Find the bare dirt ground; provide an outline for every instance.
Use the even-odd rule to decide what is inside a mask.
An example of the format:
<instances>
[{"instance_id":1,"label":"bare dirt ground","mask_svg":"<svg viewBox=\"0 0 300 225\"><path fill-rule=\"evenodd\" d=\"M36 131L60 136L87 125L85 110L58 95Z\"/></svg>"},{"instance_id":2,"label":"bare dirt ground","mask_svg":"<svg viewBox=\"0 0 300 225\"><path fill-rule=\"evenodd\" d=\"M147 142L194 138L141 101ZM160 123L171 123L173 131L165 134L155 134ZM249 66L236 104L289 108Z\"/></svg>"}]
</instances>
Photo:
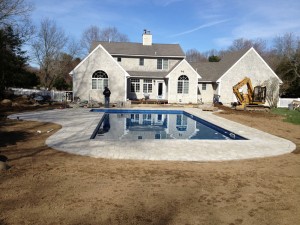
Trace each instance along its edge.
<instances>
[{"instance_id":1,"label":"bare dirt ground","mask_svg":"<svg viewBox=\"0 0 300 225\"><path fill-rule=\"evenodd\" d=\"M59 125L47 123L9 120L4 117L13 110L1 108L0 125L0 155L5 155L11 168L0 172L0 225L15 224L75 224L182 224L187 225L202 224L209 225L218 224L234 225L247 224L294 225L299 224L300 205L300 127L283 122L281 117L266 113L248 113L225 110L218 115L290 140L297 144L297 150L292 153L276 157L250 160L209 163L152 161L133 161L98 159L64 153L45 146L45 139L59 129ZM13 109L14 113L23 110L23 108ZM41 134L37 134L37 130L42 130ZM47 133L51 129L55 130Z\"/></svg>"}]
</instances>

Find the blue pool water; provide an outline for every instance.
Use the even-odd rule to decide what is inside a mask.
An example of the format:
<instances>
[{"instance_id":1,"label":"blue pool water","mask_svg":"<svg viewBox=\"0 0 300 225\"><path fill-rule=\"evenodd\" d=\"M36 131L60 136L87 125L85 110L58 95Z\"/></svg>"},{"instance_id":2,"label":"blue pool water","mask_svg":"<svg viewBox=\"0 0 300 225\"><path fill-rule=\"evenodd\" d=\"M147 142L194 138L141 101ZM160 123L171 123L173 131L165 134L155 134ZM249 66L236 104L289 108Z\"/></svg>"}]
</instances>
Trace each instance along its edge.
<instances>
[{"instance_id":1,"label":"blue pool water","mask_svg":"<svg viewBox=\"0 0 300 225\"><path fill-rule=\"evenodd\" d=\"M237 140L246 140L246 138L224 129L218 126L193 115L181 110L131 110L109 109L92 109L91 112L104 112L104 113L90 139L107 140L134 140L157 139L187 139L191 140L195 139L228 140L228 139Z\"/></svg>"}]
</instances>

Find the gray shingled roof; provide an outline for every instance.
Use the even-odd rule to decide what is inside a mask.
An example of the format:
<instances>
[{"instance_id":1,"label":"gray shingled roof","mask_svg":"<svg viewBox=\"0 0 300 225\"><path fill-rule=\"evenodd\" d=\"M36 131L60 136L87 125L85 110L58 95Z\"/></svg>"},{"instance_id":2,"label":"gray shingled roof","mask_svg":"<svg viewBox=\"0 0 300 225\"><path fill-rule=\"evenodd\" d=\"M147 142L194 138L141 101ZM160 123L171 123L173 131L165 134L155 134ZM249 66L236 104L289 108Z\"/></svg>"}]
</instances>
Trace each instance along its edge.
<instances>
[{"instance_id":1,"label":"gray shingled roof","mask_svg":"<svg viewBox=\"0 0 300 225\"><path fill-rule=\"evenodd\" d=\"M131 77L148 78L165 78L165 76L167 76L169 72L168 71L160 72L154 72L138 71L127 71L128 73Z\"/></svg>"},{"instance_id":2,"label":"gray shingled roof","mask_svg":"<svg viewBox=\"0 0 300 225\"><path fill-rule=\"evenodd\" d=\"M241 51L228 53L223 56L219 62L190 62L191 66L197 71L202 78L202 79L198 81L210 81L215 82L227 71L249 50L250 49L246 49L248 50L243 50Z\"/></svg>"},{"instance_id":3,"label":"gray shingled roof","mask_svg":"<svg viewBox=\"0 0 300 225\"><path fill-rule=\"evenodd\" d=\"M120 42L94 42L91 51L94 49L100 44L112 55L123 55L132 56L165 57L177 57L184 58L185 54L181 48L179 44L161 44L143 45L142 43Z\"/></svg>"}]
</instances>

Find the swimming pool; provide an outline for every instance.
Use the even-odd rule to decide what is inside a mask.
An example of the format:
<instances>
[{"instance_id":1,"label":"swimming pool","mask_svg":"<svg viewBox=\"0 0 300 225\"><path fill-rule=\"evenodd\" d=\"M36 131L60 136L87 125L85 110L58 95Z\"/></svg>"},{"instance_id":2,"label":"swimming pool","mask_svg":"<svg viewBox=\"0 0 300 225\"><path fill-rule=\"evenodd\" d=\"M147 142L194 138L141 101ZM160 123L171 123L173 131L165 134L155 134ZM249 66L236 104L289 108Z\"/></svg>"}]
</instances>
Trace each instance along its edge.
<instances>
[{"instance_id":1,"label":"swimming pool","mask_svg":"<svg viewBox=\"0 0 300 225\"><path fill-rule=\"evenodd\" d=\"M91 136L91 139L102 140L149 140L154 139L158 140L163 139L209 140L248 140L241 136L223 128L184 111L178 110L131 110L109 109L92 109L91 112L104 112L104 114L101 118L96 128Z\"/></svg>"},{"instance_id":2,"label":"swimming pool","mask_svg":"<svg viewBox=\"0 0 300 225\"><path fill-rule=\"evenodd\" d=\"M289 153L296 149L296 145L290 141L269 134L261 131L223 118L209 112L204 112L196 108L183 108L184 111L211 123L219 125L228 130L247 138L247 140L239 141L235 141L231 139L225 140L198 140L174 139L170 143L170 139L152 140L109 140L105 141L90 139L91 135L94 131L103 115L104 111L97 113L91 113L90 109L83 108L61 110L61 109L20 113L11 115L7 118L12 119L20 119L26 121L40 121L61 124L62 128L53 133L46 141L46 144L54 149L72 154L87 156L98 158L113 159L140 160L196 161L201 162L249 159L276 156ZM178 110L172 108L168 110Z\"/></svg>"}]
</instances>

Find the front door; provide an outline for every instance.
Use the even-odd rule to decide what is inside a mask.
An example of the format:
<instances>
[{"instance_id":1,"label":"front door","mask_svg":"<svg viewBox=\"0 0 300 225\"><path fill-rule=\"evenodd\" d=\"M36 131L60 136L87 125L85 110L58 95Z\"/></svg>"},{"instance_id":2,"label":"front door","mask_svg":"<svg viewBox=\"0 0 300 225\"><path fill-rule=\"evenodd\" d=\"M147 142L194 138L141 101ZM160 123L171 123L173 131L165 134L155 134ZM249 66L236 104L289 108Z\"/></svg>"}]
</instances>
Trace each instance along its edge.
<instances>
[{"instance_id":1,"label":"front door","mask_svg":"<svg viewBox=\"0 0 300 225\"><path fill-rule=\"evenodd\" d=\"M158 82L158 98L161 99L163 98L163 82Z\"/></svg>"}]
</instances>

